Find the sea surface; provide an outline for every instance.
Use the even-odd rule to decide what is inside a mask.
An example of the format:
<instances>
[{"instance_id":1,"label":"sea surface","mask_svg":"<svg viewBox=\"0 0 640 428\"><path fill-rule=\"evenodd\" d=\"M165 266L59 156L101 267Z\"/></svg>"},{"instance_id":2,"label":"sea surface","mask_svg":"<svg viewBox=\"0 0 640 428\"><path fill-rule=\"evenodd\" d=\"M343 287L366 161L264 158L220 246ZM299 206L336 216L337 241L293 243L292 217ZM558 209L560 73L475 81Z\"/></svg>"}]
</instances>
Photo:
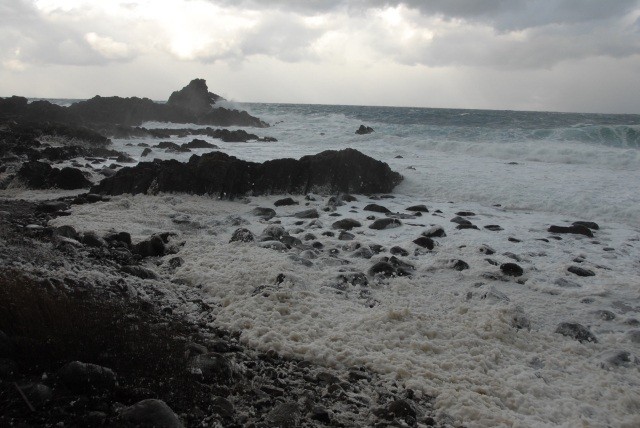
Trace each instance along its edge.
<instances>
[{"instance_id":1,"label":"sea surface","mask_svg":"<svg viewBox=\"0 0 640 428\"><path fill-rule=\"evenodd\" d=\"M640 125L640 115L628 115L384 107L281 104L233 104L229 106L246 110L271 124L271 128L247 130L262 136L271 136L278 139L277 143L216 143L226 152L246 160L259 161L281 157L295 158L329 149L354 148L385 162L405 176L405 180L395 191L418 198L439 201L470 201L493 205L500 204L511 209L534 210L565 214L584 219L621 222L632 225L640 225ZM124 146L138 141L116 140L115 145L139 159L142 148ZM362 124L371 126L376 132L366 135L356 135L355 130ZM146 127L184 127L177 124L146 123ZM165 158L176 156L157 152L154 157ZM186 160L190 155L181 155Z\"/></svg>"}]
</instances>

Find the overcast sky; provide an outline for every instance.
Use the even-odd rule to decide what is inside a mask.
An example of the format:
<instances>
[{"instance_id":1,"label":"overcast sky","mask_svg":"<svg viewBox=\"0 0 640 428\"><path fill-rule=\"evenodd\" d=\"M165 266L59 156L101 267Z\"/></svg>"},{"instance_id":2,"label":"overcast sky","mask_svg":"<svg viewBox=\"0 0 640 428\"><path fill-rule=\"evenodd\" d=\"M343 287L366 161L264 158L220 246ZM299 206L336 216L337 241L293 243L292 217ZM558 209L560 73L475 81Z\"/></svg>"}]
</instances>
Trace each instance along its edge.
<instances>
[{"instance_id":1,"label":"overcast sky","mask_svg":"<svg viewBox=\"0 0 640 428\"><path fill-rule=\"evenodd\" d=\"M538 110L640 113L640 0L262 0L0 0L0 96L86 98L95 95L143 96L161 101L196 77L206 78L211 91L238 101L382 105Z\"/></svg>"}]
</instances>

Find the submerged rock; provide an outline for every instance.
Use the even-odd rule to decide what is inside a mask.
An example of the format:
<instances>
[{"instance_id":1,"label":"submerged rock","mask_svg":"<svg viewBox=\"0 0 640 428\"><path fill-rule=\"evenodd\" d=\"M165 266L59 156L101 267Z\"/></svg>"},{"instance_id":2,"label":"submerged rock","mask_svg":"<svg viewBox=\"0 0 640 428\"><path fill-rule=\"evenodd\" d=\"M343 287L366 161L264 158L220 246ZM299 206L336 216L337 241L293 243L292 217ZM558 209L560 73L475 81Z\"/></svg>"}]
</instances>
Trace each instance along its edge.
<instances>
[{"instance_id":1,"label":"submerged rock","mask_svg":"<svg viewBox=\"0 0 640 428\"><path fill-rule=\"evenodd\" d=\"M559 324L555 331L555 333L561 334L565 336L570 337L581 342L589 342L596 343L598 342L595 336L589 329L578 323L566 322Z\"/></svg>"},{"instance_id":2,"label":"submerged rock","mask_svg":"<svg viewBox=\"0 0 640 428\"><path fill-rule=\"evenodd\" d=\"M360 126L356 131L355 133L361 135L369 134L374 132L373 128L364 125L360 125Z\"/></svg>"}]
</instances>

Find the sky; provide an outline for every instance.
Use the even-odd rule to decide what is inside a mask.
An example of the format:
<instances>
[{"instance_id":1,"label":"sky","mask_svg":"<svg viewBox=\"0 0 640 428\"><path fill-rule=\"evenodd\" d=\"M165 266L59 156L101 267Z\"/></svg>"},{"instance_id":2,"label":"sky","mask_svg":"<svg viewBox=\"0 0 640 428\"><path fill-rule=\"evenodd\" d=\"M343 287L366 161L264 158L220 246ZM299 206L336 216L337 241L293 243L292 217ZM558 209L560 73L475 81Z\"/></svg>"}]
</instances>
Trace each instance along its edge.
<instances>
[{"instance_id":1,"label":"sky","mask_svg":"<svg viewBox=\"0 0 640 428\"><path fill-rule=\"evenodd\" d=\"M0 0L0 96L17 95L52 98L87 98L97 95L137 96L166 101L171 92L184 86L194 78L206 78L210 90L233 101L403 106L624 113L640 113L640 0L238 0Z\"/></svg>"}]
</instances>

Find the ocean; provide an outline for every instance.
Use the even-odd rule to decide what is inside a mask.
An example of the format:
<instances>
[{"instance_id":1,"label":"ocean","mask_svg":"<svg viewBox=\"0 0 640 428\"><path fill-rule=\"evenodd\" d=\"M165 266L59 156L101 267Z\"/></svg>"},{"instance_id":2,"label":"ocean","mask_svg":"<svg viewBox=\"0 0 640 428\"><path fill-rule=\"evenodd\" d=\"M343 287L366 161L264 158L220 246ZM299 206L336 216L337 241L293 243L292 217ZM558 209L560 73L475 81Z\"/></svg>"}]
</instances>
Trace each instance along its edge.
<instances>
[{"instance_id":1,"label":"ocean","mask_svg":"<svg viewBox=\"0 0 640 428\"><path fill-rule=\"evenodd\" d=\"M136 243L154 233L173 232L182 266L167 269L169 255L144 265L159 273L156 283L173 312L213 326L240 332L240 339L246 346L339 369L366 368L385 380L379 387L392 392L395 384L415 391L415 397L434 396L434 410L443 425L476 427L587 426L640 426L640 191L640 116L374 107L268 104L240 104L242 108L270 123L272 127L247 131L277 138L277 142L226 143L204 137L225 152L250 161L314 154L324 150L351 147L387 163L405 178L387 199L355 194L357 200L326 211L326 197L292 195L300 205L276 207L277 216L268 222L251 214L255 207L272 207L281 194L228 201L214 197L174 194L116 196L107 202L74 206L70 215L51 220L51 226L71 225L79 231L128 231ZM113 140L114 148L125 151L137 160L178 158L183 161L210 148L177 155L154 147L160 140L144 139ZM378 231L370 228L372 212L364 209L372 201L404 215L410 205L425 204L430 212L401 220L402 226ZM302 244L286 249L272 242L229 242L237 227L249 229L259 241L267 227L281 226ZM391 255L393 247L400 247L406 255L398 255L412 275L382 278L370 272L373 264ZM592 236L549 233L550 225L567 226L577 220L598 222ZM597 343L581 342L556 332L560 323L578 323L597 336ZM349 240L342 240L332 223L342 217L362 222ZM421 247L414 240L433 228L442 228L446 235L435 238L432 251ZM200 293L209 310L179 298L184 289ZM297 219L295 212L316 207L320 217L313 221ZM514 262L525 272L519 277L506 276L500 266ZM463 214L476 228L460 228L451 219ZM183 124L146 123L145 127L197 127ZM354 134L362 123L376 131L367 135ZM350 283L341 278L360 274L367 282ZM141 159L141 142L150 145L153 153ZM105 272L82 272L85 276L105 279ZM346 394L346 399L367 402L372 398ZM195 137L171 138L179 144ZM590 277L573 274L577 266Z\"/></svg>"},{"instance_id":2,"label":"ocean","mask_svg":"<svg viewBox=\"0 0 640 428\"><path fill-rule=\"evenodd\" d=\"M279 157L298 157L328 149L352 147L386 163L406 177L396 192L437 201L470 201L493 205L498 204L514 209L547 211L596 220L617 221L633 225L640 223L640 150L640 115L626 115L383 107L280 104L240 104L230 106L246 110L271 124L271 128L254 130L259 136L269 135L278 139L278 143L215 143L229 153L245 160L262 161ZM124 147L127 141L115 141L115 145L139 160L142 149ZM356 135L355 131L361 123L370 126L376 131L367 135ZM168 124L148 123L147 127L164 127ZM170 157L161 153L155 157L165 158Z\"/></svg>"}]
</instances>

